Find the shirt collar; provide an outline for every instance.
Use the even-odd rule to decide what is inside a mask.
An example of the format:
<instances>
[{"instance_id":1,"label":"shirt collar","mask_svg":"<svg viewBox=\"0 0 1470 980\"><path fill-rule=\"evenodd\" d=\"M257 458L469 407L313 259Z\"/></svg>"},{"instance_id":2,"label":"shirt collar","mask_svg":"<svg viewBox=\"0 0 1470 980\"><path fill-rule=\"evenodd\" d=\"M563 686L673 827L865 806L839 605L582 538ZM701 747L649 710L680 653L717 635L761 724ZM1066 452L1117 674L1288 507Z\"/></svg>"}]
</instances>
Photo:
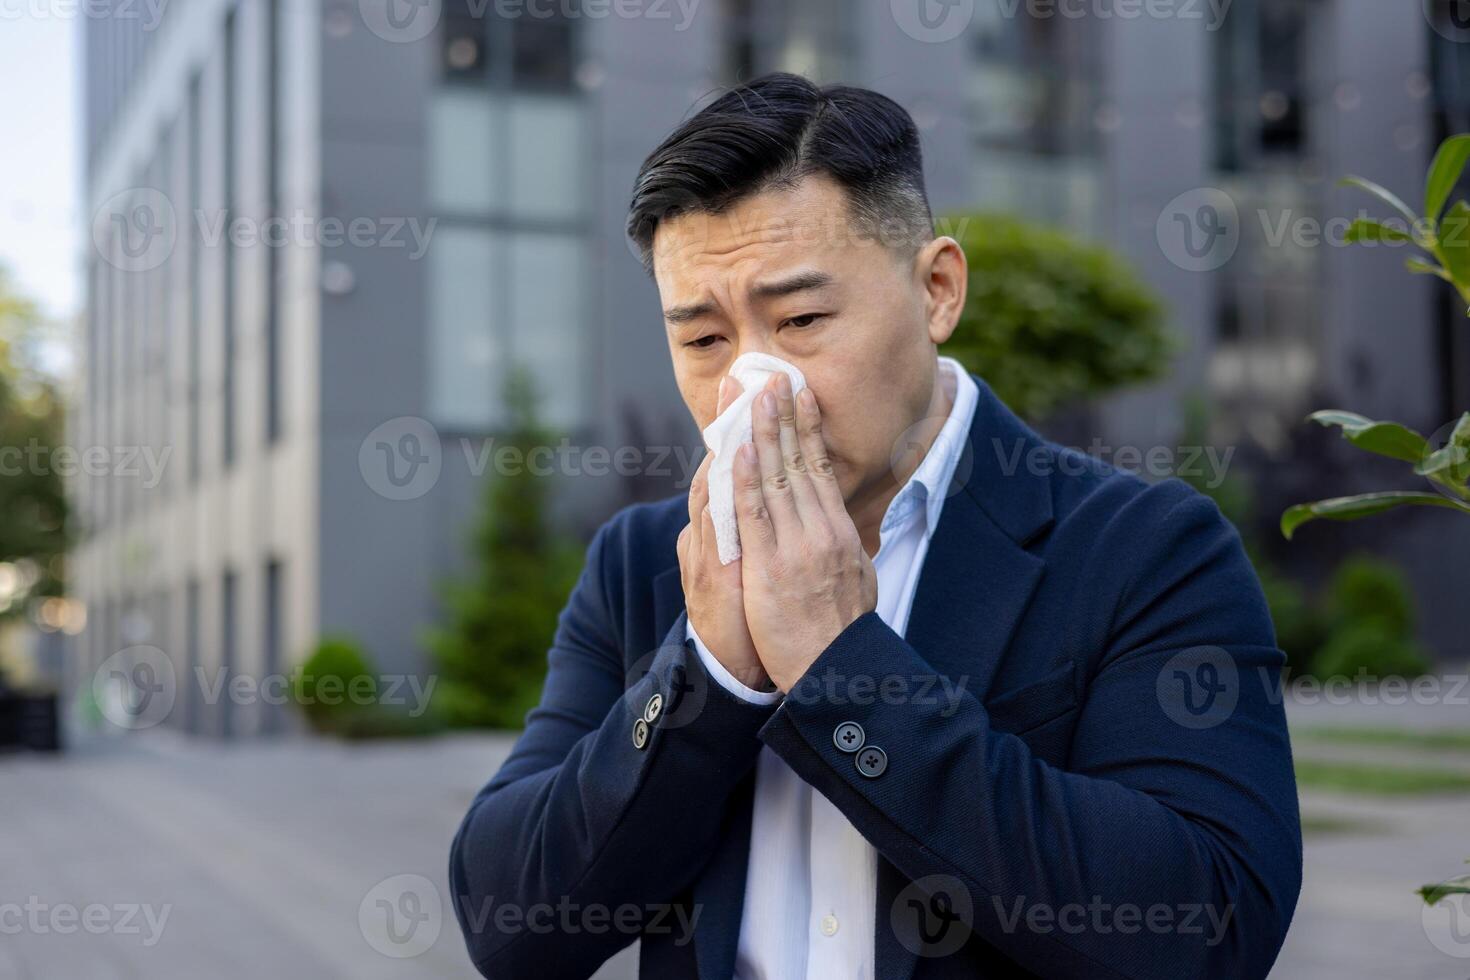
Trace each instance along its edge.
<instances>
[{"instance_id":1,"label":"shirt collar","mask_svg":"<svg viewBox=\"0 0 1470 980\"><path fill-rule=\"evenodd\" d=\"M954 472L964 451L978 402L978 386L966 370L953 358L942 356L938 358L939 371L955 378L955 394L950 412L936 438L905 485L890 503L880 527L880 535L901 525L916 513L922 512L926 521L926 533L932 534L938 522Z\"/></svg>"}]
</instances>

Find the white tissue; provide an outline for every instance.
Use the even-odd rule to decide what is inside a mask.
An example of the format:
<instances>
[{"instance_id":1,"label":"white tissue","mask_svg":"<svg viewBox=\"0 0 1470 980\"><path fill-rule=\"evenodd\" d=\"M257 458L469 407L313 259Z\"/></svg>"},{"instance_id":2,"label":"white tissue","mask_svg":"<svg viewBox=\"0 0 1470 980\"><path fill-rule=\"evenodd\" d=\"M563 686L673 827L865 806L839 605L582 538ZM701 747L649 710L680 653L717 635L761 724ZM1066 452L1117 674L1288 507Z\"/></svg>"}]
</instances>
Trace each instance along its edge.
<instances>
[{"instance_id":1,"label":"white tissue","mask_svg":"<svg viewBox=\"0 0 1470 980\"><path fill-rule=\"evenodd\" d=\"M709 507L717 541L718 553L723 566L741 557L741 550L734 506L733 464L739 446L753 441L751 412L754 400L775 373L785 373L790 379L793 396L806 387L804 376L797 367L773 356L757 352L749 352L738 357L727 373L743 387L740 395L703 432L704 442L714 457L708 473Z\"/></svg>"}]
</instances>

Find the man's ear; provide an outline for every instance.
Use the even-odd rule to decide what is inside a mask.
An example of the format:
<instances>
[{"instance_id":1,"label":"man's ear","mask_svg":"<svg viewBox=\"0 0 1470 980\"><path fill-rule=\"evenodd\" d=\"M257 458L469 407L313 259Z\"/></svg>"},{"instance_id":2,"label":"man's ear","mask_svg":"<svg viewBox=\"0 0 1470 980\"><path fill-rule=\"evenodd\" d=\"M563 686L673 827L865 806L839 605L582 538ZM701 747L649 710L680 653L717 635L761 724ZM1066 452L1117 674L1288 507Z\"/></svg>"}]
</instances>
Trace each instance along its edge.
<instances>
[{"instance_id":1,"label":"man's ear","mask_svg":"<svg viewBox=\"0 0 1470 980\"><path fill-rule=\"evenodd\" d=\"M967 259L957 241L950 236L938 236L920 250L915 263L915 274L924 296L926 325L930 339L936 346L948 340L956 327L966 299L968 275Z\"/></svg>"}]
</instances>

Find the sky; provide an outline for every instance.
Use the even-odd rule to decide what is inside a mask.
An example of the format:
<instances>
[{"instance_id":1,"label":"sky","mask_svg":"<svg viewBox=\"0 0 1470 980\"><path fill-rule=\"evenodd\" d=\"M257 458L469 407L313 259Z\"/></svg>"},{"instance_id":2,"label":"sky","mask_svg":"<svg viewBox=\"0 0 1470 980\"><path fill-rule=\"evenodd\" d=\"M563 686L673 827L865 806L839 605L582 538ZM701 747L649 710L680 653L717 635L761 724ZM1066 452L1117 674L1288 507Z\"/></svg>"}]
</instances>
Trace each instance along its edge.
<instances>
[{"instance_id":1,"label":"sky","mask_svg":"<svg viewBox=\"0 0 1470 980\"><path fill-rule=\"evenodd\" d=\"M74 18L45 13L47 4L0 4L0 264L7 269L18 291L38 304L45 315L67 321L78 313L82 301L79 282L81 225L78 213L79 182L77 146L81 119L76 82L79 26Z\"/></svg>"}]
</instances>

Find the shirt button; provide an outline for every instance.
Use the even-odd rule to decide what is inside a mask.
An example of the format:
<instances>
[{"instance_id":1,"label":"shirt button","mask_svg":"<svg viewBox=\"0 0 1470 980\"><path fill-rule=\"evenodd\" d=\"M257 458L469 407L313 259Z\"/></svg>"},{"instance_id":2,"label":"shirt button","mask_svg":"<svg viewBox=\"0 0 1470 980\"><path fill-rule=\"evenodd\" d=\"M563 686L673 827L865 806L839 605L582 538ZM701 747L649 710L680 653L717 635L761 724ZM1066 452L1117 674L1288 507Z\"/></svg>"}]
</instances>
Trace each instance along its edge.
<instances>
[{"instance_id":1,"label":"shirt button","mask_svg":"<svg viewBox=\"0 0 1470 980\"><path fill-rule=\"evenodd\" d=\"M837 918L830 914L823 917L820 923L820 929L823 935L829 937L833 936L837 933L839 924Z\"/></svg>"}]
</instances>

